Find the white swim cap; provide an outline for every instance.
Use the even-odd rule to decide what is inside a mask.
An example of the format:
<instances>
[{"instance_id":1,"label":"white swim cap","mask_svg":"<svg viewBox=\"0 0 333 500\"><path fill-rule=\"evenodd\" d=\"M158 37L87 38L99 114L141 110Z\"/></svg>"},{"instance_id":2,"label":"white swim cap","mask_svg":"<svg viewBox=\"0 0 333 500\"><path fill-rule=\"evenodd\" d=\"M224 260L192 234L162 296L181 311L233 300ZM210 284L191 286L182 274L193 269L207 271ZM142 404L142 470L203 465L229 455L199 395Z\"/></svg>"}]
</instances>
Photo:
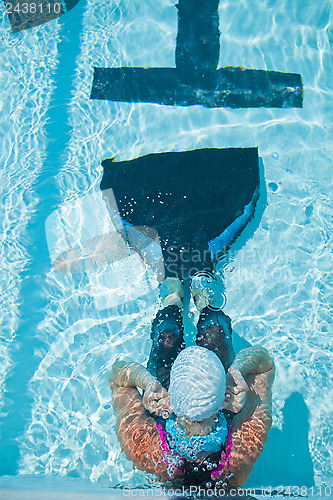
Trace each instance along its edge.
<instances>
[{"instance_id":1,"label":"white swim cap","mask_svg":"<svg viewBox=\"0 0 333 500\"><path fill-rule=\"evenodd\" d=\"M225 398L226 382L225 371L221 361L216 354L205 348L197 346L192 346L183 350L177 357L171 369L169 390L172 409L176 415L186 415L192 420L201 421L211 416L222 408L222 404Z\"/></svg>"}]
</instances>

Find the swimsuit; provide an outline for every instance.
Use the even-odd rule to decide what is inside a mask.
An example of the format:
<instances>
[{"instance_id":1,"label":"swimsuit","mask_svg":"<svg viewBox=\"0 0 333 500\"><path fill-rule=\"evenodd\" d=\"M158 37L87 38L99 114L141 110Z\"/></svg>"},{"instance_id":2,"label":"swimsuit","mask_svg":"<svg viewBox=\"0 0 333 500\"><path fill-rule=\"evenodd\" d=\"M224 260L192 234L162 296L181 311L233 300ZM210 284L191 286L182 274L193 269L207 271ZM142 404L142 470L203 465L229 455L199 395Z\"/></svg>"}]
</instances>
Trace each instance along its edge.
<instances>
[{"instance_id":1,"label":"swimsuit","mask_svg":"<svg viewBox=\"0 0 333 500\"><path fill-rule=\"evenodd\" d=\"M161 458L161 462L166 464L167 468L167 473L171 480L176 471L182 474L181 485L201 485L209 488L212 486L211 479L216 480L226 464L229 472L229 464L231 452L232 440L232 427L230 422L229 428L226 420L222 412L219 413L216 429L207 435L203 436L191 436L189 439L184 431L175 425L175 415L173 413L166 422L158 416L156 426L159 432L164 452ZM209 455L201 462L196 460L199 456L209 451Z\"/></svg>"},{"instance_id":2,"label":"swimsuit","mask_svg":"<svg viewBox=\"0 0 333 500\"><path fill-rule=\"evenodd\" d=\"M176 424L176 417L172 413L166 423L166 431L169 438L169 444L172 449L180 455L189 460L195 461L199 459L203 454L207 453L211 454L220 451L226 440L228 429L226 420L222 412L219 412L218 421L216 425L216 429L205 435L187 437L186 431Z\"/></svg>"}]
</instances>

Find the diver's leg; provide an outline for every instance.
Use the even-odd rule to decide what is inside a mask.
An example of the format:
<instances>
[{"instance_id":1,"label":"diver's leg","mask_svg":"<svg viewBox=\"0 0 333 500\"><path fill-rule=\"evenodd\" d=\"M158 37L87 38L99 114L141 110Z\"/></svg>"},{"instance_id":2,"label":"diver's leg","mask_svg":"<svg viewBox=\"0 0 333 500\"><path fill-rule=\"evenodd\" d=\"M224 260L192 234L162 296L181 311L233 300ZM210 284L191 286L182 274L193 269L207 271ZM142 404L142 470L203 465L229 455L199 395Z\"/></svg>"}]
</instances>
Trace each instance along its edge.
<instances>
[{"instance_id":1,"label":"diver's leg","mask_svg":"<svg viewBox=\"0 0 333 500\"><path fill-rule=\"evenodd\" d=\"M169 389L170 377L170 370L177 356L185 346L183 335L184 335L181 311L179 307L175 305L170 305L159 311L153 321L151 329L151 337L153 342L151 351L147 366L148 371L157 378L165 389Z\"/></svg>"},{"instance_id":2,"label":"diver's leg","mask_svg":"<svg viewBox=\"0 0 333 500\"><path fill-rule=\"evenodd\" d=\"M205 307L201 312L197 326L198 334L197 332L196 342L198 346L204 347L214 352L219 358L223 364L226 371L228 370L234 360L235 356L232 344L232 331L230 318L221 311L215 311Z\"/></svg>"}]
</instances>

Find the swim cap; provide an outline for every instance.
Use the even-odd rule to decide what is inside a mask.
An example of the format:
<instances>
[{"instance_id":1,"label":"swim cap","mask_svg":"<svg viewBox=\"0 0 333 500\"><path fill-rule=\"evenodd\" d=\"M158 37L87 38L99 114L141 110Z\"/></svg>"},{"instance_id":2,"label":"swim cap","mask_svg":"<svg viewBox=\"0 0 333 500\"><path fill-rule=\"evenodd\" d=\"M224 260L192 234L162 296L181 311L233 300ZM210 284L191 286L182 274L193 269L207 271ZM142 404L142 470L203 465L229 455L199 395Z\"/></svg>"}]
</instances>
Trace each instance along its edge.
<instances>
[{"instance_id":1,"label":"swim cap","mask_svg":"<svg viewBox=\"0 0 333 500\"><path fill-rule=\"evenodd\" d=\"M220 360L215 353L205 348L197 346L192 346L183 350L177 357L172 367L170 377L170 386L169 388L171 405L175 414L188 416L192 420L201 421L211 416L222 408L222 404L225 398L226 383L225 370Z\"/></svg>"}]
</instances>

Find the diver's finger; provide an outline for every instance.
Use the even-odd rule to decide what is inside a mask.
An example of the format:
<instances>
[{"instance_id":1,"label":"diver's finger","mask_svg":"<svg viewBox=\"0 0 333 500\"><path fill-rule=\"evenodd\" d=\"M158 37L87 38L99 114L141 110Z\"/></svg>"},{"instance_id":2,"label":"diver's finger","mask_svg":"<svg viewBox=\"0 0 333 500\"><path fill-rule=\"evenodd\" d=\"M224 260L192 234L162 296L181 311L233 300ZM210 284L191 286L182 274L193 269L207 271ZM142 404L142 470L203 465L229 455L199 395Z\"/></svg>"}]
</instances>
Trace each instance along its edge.
<instances>
[{"instance_id":1,"label":"diver's finger","mask_svg":"<svg viewBox=\"0 0 333 500\"><path fill-rule=\"evenodd\" d=\"M242 407L243 406L238 403L232 402L225 402L222 404L222 408L226 410L234 413L238 413Z\"/></svg>"},{"instance_id":2,"label":"diver's finger","mask_svg":"<svg viewBox=\"0 0 333 500\"><path fill-rule=\"evenodd\" d=\"M228 411L230 411L234 413L235 413L234 409L234 405L230 402L225 402L227 401L223 402L222 407L224 409Z\"/></svg>"},{"instance_id":3,"label":"diver's finger","mask_svg":"<svg viewBox=\"0 0 333 500\"><path fill-rule=\"evenodd\" d=\"M157 397L157 395L153 393L145 393L143 397L143 403L144 407L148 408L149 405L153 403L154 404L155 404L159 401L160 397Z\"/></svg>"},{"instance_id":4,"label":"diver's finger","mask_svg":"<svg viewBox=\"0 0 333 500\"><path fill-rule=\"evenodd\" d=\"M162 399L168 397L168 393L163 387L162 390L160 390L154 393L155 398L158 399Z\"/></svg>"},{"instance_id":5,"label":"diver's finger","mask_svg":"<svg viewBox=\"0 0 333 500\"><path fill-rule=\"evenodd\" d=\"M163 388L161 384L157 379L153 379L148 385L147 388L154 391L158 390L162 390Z\"/></svg>"},{"instance_id":6,"label":"diver's finger","mask_svg":"<svg viewBox=\"0 0 333 500\"><path fill-rule=\"evenodd\" d=\"M240 391L239 387L235 386L228 386L227 389L229 392L236 395L237 393L238 395Z\"/></svg>"},{"instance_id":7,"label":"diver's finger","mask_svg":"<svg viewBox=\"0 0 333 500\"><path fill-rule=\"evenodd\" d=\"M159 381L155 380L152 384L150 388L153 392L158 392L162 390L163 390L162 386Z\"/></svg>"},{"instance_id":8,"label":"diver's finger","mask_svg":"<svg viewBox=\"0 0 333 500\"><path fill-rule=\"evenodd\" d=\"M226 390L225 394L225 398L229 398L228 399L233 397L238 394L239 394L240 391L235 391L235 388L233 388L227 387Z\"/></svg>"},{"instance_id":9,"label":"diver's finger","mask_svg":"<svg viewBox=\"0 0 333 500\"><path fill-rule=\"evenodd\" d=\"M242 405L238 404L234 404L236 405L233 405L233 409L231 411L234 413L239 413L242 409Z\"/></svg>"},{"instance_id":10,"label":"diver's finger","mask_svg":"<svg viewBox=\"0 0 333 500\"><path fill-rule=\"evenodd\" d=\"M156 408L156 402L152 402L148 405L147 405L146 409L151 413L154 413Z\"/></svg>"},{"instance_id":11,"label":"diver's finger","mask_svg":"<svg viewBox=\"0 0 333 500\"><path fill-rule=\"evenodd\" d=\"M240 372L238 370L234 369L231 368L230 371L234 381L238 387L239 388L245 390L249 387L248 386L244 378Z\"/></svg>"},{"instance_id":12,"label":"diver's finger","mask_svg":"<svg viewBox=\"0 0 333 500\"><path fill-rule=\"evenodd\" d=\"M237 413L244 406L246 399L246 393L242 393L238 395L228 394L226 394L226 398L222 405L222 408L226 409L235 413Z\"/></svg>"},{"instance_id":13,"label":"diver's finger","mask_svg":"<svg viewBox=\"0 0 333 500\"><path fill-rule=\"evenodd\" d=\"M158 404L154 407L154 411L157 415L161 415L163 411L167 410L169 414L170 412L171 414L169 406L164 403L166 402L159 404Z\"/></svg>"},{"instance_id":14,"label":"diver's finger","mask_svg":"<svg viewBox=\"0 0 333 500\"><path fill-rule=\"evenodd\" d=\"M168 399L162 399L164 400L160 400L154 407L154 413L158 415L158 416L162 416L163 412L167 412L168 416L172 412L170 406L169 402L170 403Z\"/></svg>"},{"instance_id":15,"label":"diver's finger","mask_svg":"<svg viewBox=\"0 0 333 500\"><path fill-rule=\"evenodd\" d=\"M159 394L154 393L156 394L151 394L151 396L149 398L149 402L153 402L157 403L161 398L161 395Z\"/></svg>"}]
</instances>

